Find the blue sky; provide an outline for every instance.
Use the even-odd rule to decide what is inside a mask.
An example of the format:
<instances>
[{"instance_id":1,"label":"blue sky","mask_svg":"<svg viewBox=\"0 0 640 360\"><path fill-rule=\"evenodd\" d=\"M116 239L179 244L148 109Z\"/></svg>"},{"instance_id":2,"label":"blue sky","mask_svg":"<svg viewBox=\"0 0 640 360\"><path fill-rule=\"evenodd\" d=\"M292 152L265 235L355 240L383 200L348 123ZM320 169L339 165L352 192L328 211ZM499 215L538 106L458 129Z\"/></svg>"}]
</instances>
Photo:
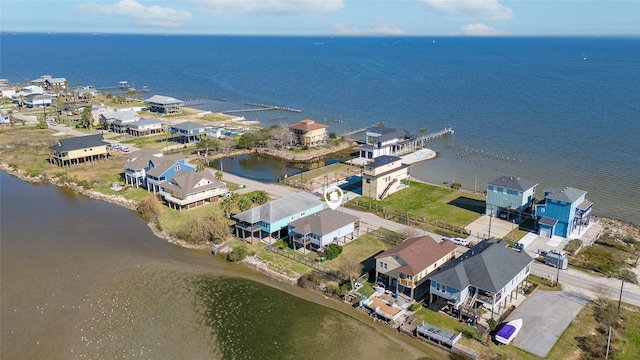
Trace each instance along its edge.
<instances>
[{"instance_id":1,"label":"blue sky","mask_svg":"<svg viewBox=\"0 0 640 360\"><path fill-rule=\"evenodd\" d=\"M602 0L594 1L572 0L322 0L60 0L2 0L0 4L0 30L4 32L59 32L92 33L255 35L313 35L422 36L462 36L487 35L496 36L640 36L640 0Z\"/></svg>"}]
</instances>

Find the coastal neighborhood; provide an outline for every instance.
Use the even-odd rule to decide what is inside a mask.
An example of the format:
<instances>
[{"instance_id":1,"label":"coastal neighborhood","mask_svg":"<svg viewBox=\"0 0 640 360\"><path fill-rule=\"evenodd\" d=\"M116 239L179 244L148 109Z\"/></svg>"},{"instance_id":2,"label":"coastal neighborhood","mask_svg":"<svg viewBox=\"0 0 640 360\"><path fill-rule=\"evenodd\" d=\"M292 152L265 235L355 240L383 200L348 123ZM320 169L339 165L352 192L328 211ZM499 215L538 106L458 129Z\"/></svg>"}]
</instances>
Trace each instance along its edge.
<instances>
[{"instance_id":1,"label":"coastal neighborhood","mask_svg":"<svg viewBox=\"0 0 640 360\"><path fill-rule=\"evenodd\" d=\"M587 353L589 349L561 343L570 336L603 340L602 329L574 329L594 307L611 313L606 327L622 332L621 306L632 313L640 306L638 279L639 240L632 231L621 235L611 231L606 219L597 218L598 204L587 199L589 192L565 183L547 183L510 174L500 174L473 192L448 183L429 184L412 175L413 165L438 156L429 147L430 142L455 136L451 126L435 131L392 128L379 124L345 134L336 134L329 125L308 118L265 128L236 114L213 113L191 108L182 100L160 94L145 96L127 86L113 86L113 92L94 93L71 87L67 78L43 75L23 86L11 86L9 80L2 80L2 127L0 131L3 170L30 180L56 183L137 210L149 223L155 233L179 244L252 266L269 275L351 305L366 320L464 358L485 359L490 354L500 354L501 358L559 358L555 351ZM242 170L223 168L223 160L235 156L255 156L249 159L259 163L264 153L282 163L339 156L339 162L327 163L269 181L259 181L242 176ZM609 290L596 287L600 280L609 283L623 281L619 294L604 296ZM603 263L603 248L617 249L617 263ZM331 204L327 192L336 187L341 194L337 204ZM616 335L616 350L623 347L622 335ZM22 139L33 139L28 145Z\"/></svg>"}]
</instances>

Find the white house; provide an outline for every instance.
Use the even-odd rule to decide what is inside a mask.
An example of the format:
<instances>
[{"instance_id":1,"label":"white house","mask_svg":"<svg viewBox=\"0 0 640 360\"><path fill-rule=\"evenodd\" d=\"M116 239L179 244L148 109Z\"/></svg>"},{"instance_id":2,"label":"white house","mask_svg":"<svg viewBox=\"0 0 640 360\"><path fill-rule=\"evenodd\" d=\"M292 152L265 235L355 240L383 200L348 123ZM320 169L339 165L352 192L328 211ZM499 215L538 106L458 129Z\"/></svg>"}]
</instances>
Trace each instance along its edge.
<instances>
[{"instance_id":1,"label":"white house","mask_svg":"<svg viewBox=\"0 0 640 360\"><path fill-rule=\"evenodd\" d=\"M142 136L160 133L163 131L162 122L158 119L143 119L129 123L128 128L128 133L134 136Z\"/></svg>"}]
</instances>

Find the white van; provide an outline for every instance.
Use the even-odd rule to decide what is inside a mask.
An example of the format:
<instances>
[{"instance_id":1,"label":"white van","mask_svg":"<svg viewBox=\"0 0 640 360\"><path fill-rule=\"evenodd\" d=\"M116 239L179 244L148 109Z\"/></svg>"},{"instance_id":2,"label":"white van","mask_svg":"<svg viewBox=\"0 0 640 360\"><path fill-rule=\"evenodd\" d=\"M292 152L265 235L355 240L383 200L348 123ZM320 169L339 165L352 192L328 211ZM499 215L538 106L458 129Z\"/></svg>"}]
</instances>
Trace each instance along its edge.
<instances>
[{"instance_id":1,"label":"white van","mask_svg":"<svg viewBox=\"0 0 640 360\"><path fill-rule=\"evenodd\" d=\"M463 238L457 237L455 237L450 239L454 244L461 246L468 246L468 240Z\"/></svg>"}]
</instances>

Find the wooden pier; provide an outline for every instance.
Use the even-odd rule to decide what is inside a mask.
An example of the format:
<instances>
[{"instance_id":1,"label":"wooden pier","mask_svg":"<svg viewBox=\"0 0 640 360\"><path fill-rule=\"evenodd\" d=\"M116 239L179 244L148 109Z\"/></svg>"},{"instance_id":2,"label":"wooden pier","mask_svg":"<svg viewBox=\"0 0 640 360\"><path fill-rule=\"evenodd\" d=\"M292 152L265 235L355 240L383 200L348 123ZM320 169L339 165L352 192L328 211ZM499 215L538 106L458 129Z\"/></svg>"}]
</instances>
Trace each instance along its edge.
<instances>
[{"instance_id":1,"label":"wooden pier","mask_svg":"<svg viewBox=\"0 0 640 360\"><path fill-rule=\"evenodd\" d=\"M183 102L185 106L193 106L204 105L205 102L210 101L217 101L226 102L227 100L226 98L209 96L203 96L199 97L196 97L184 99Z\"/></svg>"}]
</instances>

